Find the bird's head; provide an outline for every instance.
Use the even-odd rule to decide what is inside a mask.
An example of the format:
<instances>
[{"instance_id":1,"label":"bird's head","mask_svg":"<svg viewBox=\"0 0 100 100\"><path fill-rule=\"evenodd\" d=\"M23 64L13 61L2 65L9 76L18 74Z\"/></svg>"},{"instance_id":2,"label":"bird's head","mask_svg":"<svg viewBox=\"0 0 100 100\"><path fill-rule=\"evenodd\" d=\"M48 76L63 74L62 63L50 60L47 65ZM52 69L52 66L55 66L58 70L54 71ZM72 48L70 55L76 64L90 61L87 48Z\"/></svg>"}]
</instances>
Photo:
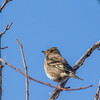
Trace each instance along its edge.
<instances>
[{"instance_id":1,"label":"bird's head","mask_svg":"<svg viewBox=\"0 0 100 100\"><path fill-rule=\"evenodd\" d=\"M46 55L53 54L58 54L56 53L60 54L59 50L55 47L51 47L53 48L49 48L49 49L45 51L41 51Z\"/></svg>"}]
</instances>

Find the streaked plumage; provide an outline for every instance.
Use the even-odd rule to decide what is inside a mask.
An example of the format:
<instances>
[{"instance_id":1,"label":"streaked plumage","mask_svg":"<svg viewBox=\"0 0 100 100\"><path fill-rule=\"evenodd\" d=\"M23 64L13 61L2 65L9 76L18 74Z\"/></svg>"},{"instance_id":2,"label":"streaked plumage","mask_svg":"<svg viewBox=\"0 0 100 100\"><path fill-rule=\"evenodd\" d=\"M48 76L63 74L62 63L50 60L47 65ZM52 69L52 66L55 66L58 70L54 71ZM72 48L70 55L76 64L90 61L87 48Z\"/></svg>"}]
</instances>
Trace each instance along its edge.
<instances>
[{"instance_id":1,"label":"streaked plumage","mask_svg":"<svg viewBox=\"0 0 100 100\"><path fill-rule=\"evenodd\" d=\"M46 51L42 51L45 55L44 68L45 72L47 76L47 77L56 82L60 83L66 80L67 78L72 77L82 80L82 79L75 75L75 71L74 70L68 63L61 55L59 51L56 47L53 47L51 48Z\"/></svg>"}]
</instances>

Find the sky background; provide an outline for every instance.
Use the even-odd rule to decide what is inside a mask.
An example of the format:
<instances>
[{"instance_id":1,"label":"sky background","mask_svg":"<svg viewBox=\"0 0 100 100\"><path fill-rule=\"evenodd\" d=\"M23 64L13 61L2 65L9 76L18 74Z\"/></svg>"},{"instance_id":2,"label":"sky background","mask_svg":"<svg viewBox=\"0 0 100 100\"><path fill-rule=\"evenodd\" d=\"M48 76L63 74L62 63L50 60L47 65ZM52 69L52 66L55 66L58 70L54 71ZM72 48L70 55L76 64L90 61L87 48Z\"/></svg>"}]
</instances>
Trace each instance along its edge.
<instances>
[{"instance_id":1,"label":"sky background","mask_svg":"<svg viewBox=\"0 0 100 100\"><path fill-rule=\"evenodd\" d=\"M45 50L46 50L51 47L57 47L60 51L63 57L68 61L71 66L73 66L78 59L85 53L87 49L93 45L95 43L100 40L100 3L96 0L31 0L27 1L23 0L14 0L10 2L9 2L0 14L0 32L2 32L8 23L9 25L11 21L13 24L11 28L6 33L2 38L2 48L3 46L7 46L10 48L3 50L2 51L2 59L6 60L8 62L19 69L24 72L24 70L21 58L20 50L18 44L16 43L16 39L17 39L22 43L28 68L28 72L30 76L41 81L48 83L55 86L57 84L46 77L43 67L44 59L44 54L40 51ZM76 91L63 91L57 100L93 100L97 87L98 83L100 79L100 51L96 50L95 50L92 55L88 58L87 58L85 62L77 72L78 76L84 79L83 81L72 78L69 80L66 86L70 86L71 88L75 88L87 86L92 84L94 86L92 87L84 90ZM6 65L3 69L3 91L2 100L25 100L25 77L20 74L14 70L7 66ZM37 83L33 81L29 80L29 96L30 100L48 100L49 97L53 90L53 88ZM0 5L2 4L4 0L0 0Z\"/></svg>"}]
</instances>

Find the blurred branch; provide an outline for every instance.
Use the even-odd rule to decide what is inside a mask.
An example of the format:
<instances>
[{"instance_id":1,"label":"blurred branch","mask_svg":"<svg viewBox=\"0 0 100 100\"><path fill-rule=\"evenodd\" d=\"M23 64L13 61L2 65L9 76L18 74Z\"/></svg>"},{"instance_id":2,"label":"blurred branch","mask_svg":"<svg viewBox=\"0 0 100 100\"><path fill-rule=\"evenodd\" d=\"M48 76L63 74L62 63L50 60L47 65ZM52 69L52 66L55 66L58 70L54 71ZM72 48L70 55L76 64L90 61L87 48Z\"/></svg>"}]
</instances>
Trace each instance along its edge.
<instances>
[{"instance_id":1,"label":"blurred branch","mask_svg":"<svg viewBox=\"0 0 100 100\"><path fill-rule=\"evenodd\" d=\"M0 37L8 30L9 30L13 23L11 23L7 25L3 32L0 33Z\"/></svg>"},{"instance_id":2,"label":"blurred branch","mask_svg":"<svg viewBox=\"0 0 100 100\"><path fill-rule=\"evenodd\" d=\"M24 73L19 69L18 69L10 64L4 60L0 58L0 61L5 64L12 68L24 76L34 81L42 84L50 87L62 90L69 91L80 90L85 89L93 86L91 85L84 87L83 87L72 89L67 88L59 87L54 86L47 83L42 82L31 77Z\"/></svg>"},{"instance_id":3,"label":"blurred branch","mask_svg":"<svg viewBox=\"0 0 100 100\"><path fill-rule=\"evenodd\" d=\"M99 82L96 94L95 95L94 100L100 100L100 82Z\"/></svg>"},{"instance_id":4,"label":"blurred branch","mask_svg":"<svg viewBox=\"0 0 100 100\"><path fill-rule=\"evenodd\" d=\"M1 48L0 49L5 49L9 47L7 46Z\"/></svg>"},{"instance_id":5,"label":"blurred branch","mask_svg":"<svg viewBox=\"0 0 100 100\"><path fill-rule=\"evenodd\" d=\"M13 1L11 0L5 0L3 4L2 5L1 7L0 5L0 13L4 7L5 7L8 2Z\"/></svg>"},{"instance_id":6,"label":"blurred branch","mask_svg":"<svg viewBox=\"0 0 100 100\"><path fill-rule=\"evenodd\" d=\"M20 51L22 56L22 60L24 67L25 74L28 75L28 68L27 67L25 58L23 48L22 44L17 40L16 41L18 44L20 48ZM29 86L28 77L26 77L26 100L29 100Z\"/></svg>"},{"instance_id":7,"label":"blurred branch","mask_svg":"<svg viewBox=\"0 0 100 100\"><path fill-rule=\"evenodd\" d=\"M73 68L75 71L81 67L79 66L82 66L87 57L88 58L92 53L92 52L100 47L100 41L99 41L96 43L86 51L86 52L76 63L73 67ZM57 97L61 94L59 93L63 90L55 89L52 93L49 99L49 100L53 100L57 98L59 98ZM64 87L70 78L69 78L64 82L59 85L64 88Z\"/></svg>"}]
</instances>

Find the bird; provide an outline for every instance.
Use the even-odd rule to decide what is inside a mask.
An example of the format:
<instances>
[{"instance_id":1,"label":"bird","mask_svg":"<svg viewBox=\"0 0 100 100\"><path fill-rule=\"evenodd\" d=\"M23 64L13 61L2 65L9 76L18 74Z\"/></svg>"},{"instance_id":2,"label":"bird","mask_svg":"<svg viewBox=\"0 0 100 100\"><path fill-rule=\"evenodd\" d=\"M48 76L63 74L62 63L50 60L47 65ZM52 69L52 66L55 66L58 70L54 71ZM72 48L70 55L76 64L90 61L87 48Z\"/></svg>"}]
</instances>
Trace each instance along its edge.
<instances>
[{"instance_id":1,"label":"bird","mask_svg":"<svg viewBox=\"0 0 100 100\"><path fill-rule=\"evenodd\" d=\"M62 56L60 52L57 48L58 47L51 47L53 48L49 48L49 49L45 51L41 51L45 54L44 67L44 69L47 76L50 80L57 82L57 84L62 83L67 79L71 77L73 77L77 79L83 80L83 79L77 76L76 75L75 71L68 63Z\"/></svg>"}]
</instances>

